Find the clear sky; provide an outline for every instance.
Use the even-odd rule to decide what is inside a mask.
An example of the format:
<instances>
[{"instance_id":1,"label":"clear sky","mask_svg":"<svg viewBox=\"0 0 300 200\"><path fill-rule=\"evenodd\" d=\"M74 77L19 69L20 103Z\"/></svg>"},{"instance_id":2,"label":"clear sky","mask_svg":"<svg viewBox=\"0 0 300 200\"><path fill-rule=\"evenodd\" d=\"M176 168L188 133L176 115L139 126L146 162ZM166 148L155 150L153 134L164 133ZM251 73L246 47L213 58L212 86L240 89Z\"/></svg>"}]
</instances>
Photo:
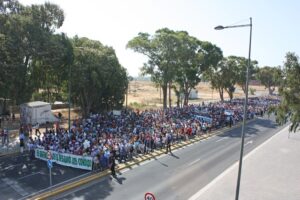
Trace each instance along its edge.
<instances>
[{"instance_id":1,"label":"clear sky","mask_svg":"<svg viewBox=\"0 0 300 200\"><path fill-rule=\"evenodd\" d=\"M135 76L139 75L139 69L146 60L145 57L126 48L126 43L140 32L147 32L152 35L158 29L166 27L175 30L183 30L188 31L190 35L194 36L201 40L209 41L220 47L223 51L224 56L234 55L248 57L249 32L249 28L228 29L216 32L213 28L218 25L249 24L249 17L253 17L252 58L258 61L260 66L275 66L282 65L286 52L290 51L295 53L300 56L300 1L296 0L84 0L48 0L48 2L54 3L60 6L65 12L65 21L63 26L59 31L65 32L70 37L77 35L80 37L87 37L91 39L98 40L105 45L112 46L115 50L121 64L126 67L130 75ZM23 4L28 5L34 3L41 3L46 2L43 0L18 0Z\"/></svg>"}]
</instances>

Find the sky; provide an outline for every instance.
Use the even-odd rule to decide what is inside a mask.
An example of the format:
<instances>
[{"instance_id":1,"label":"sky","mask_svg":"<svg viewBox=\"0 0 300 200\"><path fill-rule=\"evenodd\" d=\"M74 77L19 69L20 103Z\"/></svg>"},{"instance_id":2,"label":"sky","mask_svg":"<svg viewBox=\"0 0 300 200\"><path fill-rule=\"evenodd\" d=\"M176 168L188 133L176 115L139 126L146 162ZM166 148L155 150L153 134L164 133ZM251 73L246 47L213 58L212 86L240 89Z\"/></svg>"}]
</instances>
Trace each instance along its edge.
<instances>
[{"instance_id":1,"label":"sky","mask_svg":"<svg viewBox=\"0 0 300 200\"><path fill-rule=\"evenodd\" d=\"M87 37L91 39L100 41L102 44L113 47L122 66L126 68L130 76L138 76L140 72L140 67L147 61L147 57L126 48L126 44L140 32L146 32L152 35L159 29L166 27L175 31L185 30L192 36L204 41L209 41L221 48L224 56L234 55L239 56L248 57L249 43L249 27L230 29L219 31L213 30L216 25L231 25L248 24L251 16L253 23L251 59L257 60L260 66L276 66L283 65L286 52L294 52L300 56L300 28L299 24L300 14L300 1L294 0L176 0L67 0L47 0L47 2L53 3L58 5L64 10L65 16L65 20L63 25L58 31L66 33L70 37L77 35L80 37ZM23 5L40 4L46 2L45 0L19 0Z\"/></svg>"}]
</instances>

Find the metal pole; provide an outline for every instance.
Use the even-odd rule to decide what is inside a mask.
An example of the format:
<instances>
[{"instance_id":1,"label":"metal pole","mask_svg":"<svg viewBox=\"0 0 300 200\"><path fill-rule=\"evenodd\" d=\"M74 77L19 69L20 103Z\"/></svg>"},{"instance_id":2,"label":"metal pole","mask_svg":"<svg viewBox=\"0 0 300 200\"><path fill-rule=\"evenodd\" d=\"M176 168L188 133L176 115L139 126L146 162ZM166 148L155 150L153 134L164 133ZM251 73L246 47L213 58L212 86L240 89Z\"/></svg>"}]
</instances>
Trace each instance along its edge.
<instances>
[{"instance_id":1,"label":"metal pole","mask_svg":"<svg viewBox=\"0 0 300 200\"><path fill-rule=\"evenodd\" d=\"M128 93L129 89L129 82L128 84L126 94L126 112L127 114L128 104L128 95L129 91Z\"/></svg>"},{"instance_id":2,"label":"metal pole","mask_svg":"<svg viewBox=\"0 0 300 200\"><path fill-rule=\"evenodd\" d=\"M50 182L50 187L52 187L52 171L50 166L49 170L49 174Z\"/></svg>"},{"instance_id":3,"label":"metal pole","mask_svg":"<svg viewBox=\"0 0 300 200\"><path fill-rule=\"evenodd\" d=\"M68 110L68 129L70 133L71 124L71 121L70 120L71 116L70 111L71 113L70 109L71 111L71 64L69 67L69 76L68 85L69 83L68 87L69 85L68 90L68 105L69 103Z\"/></svg>"},{"instance_id":4,"label":"metal pole","mask_svg":"<svg viewBox=\"0 0 300 200\"><path fill-rule=\"evenodd\" d=\"M244 145L245 131L246 122L247 114L248 95L249 76L249 71L250 65L251 59L250 61L251 54L251 50L252 32L252 18L250 18L250 33L249 48L248 63L246 73L246 90L243 112L244 112L243 119L242 129L241 138L241 146L239 164L238 177L237 181L236 192L235 200L238 200L239 198L240 185L241 175L242 166L243 156Z\"/></svg>"}]
</instances>

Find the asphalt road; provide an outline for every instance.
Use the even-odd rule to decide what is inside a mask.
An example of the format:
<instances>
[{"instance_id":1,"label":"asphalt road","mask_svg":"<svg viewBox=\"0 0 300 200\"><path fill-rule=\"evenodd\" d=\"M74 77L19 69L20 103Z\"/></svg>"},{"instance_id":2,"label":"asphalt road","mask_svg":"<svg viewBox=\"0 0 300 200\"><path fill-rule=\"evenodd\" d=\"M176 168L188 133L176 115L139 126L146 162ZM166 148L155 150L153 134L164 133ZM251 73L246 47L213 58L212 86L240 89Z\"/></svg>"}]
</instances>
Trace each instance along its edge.
<instances>
[{"instance_id":1,"label":"asphalt road","mask_svg":"<svg viewBox=\"0 0 300 200\"><path fill-rule=\"evenodd\" d=\"M122 199L139 200L143 199L146 192L152 192L158 200L176 199L180 200L187 199L197 192L225 170L237 161L239 157L240 147L240 137L241 127L238 127L219 135L181 149L174 151L172 155L165 155L129 170L125 170L118 174L117 178L106 177L89 184L65 193L55 197L52 199L72 199L76 200L101 199L110 199L115 200ZM258 118L256 121L252 121L247 125L245 143L245 155L249 152L283 128L284 127L277 127L274 121L266 118ZM232 181L236 182L236 178Z\"/></svg>"},{"instance_id":2,"label":"asphalt road","mask_svg":"<svg viewBox=\"0 0 300 200\"><path fill-rule=\"evenodd\" d=\"M29 195L48 188L50 183L49 178L49 170L45 161L43 161L36 159L30 159L28 154L16 154L12 156L6 156L0 157L0 200L7 200L25 198ZM55 164L52 170L52 179L53 185L56 184L61 183L70 179L87 173L87 171L62 166Z\"/></svg>"}]
</instances>

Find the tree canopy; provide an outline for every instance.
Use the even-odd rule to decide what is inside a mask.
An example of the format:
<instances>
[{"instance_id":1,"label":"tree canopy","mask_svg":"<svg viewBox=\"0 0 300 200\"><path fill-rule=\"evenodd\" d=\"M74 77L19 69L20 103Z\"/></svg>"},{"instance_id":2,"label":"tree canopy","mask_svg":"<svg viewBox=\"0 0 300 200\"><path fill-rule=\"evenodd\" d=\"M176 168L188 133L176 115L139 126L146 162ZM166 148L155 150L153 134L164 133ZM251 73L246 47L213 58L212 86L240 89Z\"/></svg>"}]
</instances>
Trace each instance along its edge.
<instances>
[{"instance_id":1,"label":"tree canopy","mask_svg":"<svg viewBox=\"0 0 300 200\"><path fill-rule=\"evenodd\" d=\"M283 76L282 81L279 88L279 94L282 96L281 103L277 110L277 118L278 122L282 124L286 122L287 120L291 120L292 124L290 127L290 131L294 131L299 130L300 120L300 66L299 57L294 53L287 53L283 68Z\"/></svg>"},{"instance_id":2,"label":"tree canopy","mask_svg":"<svg viewBox=\"0 0 300 200\"><path fill-rule=\"evenodd\" d=\"M120 108L123 104L125 91L128 85L127 72L119 63L113 48L102 45L100 42L76 37L73 39L68 38L64 33L57 33L57 29L63 25L64 19L64 11L55 4L47 3L38 5L24 6L15 0L0 0L0 97L6 99L10 99L17 105L32 100L42 100L50 102L59 101L66 101L68 95L69 75L70 69L72 70L71 77L73 101L81 105L85 115L92 111L100 111L103 109Z\"/></svg>"},{"instance_id":3,"label":"tree canopy","mask_svg":"<svg viewBox=\"0 0 300 200\"><path fill-rule=\"evenodd\" d=\"M91 112L99 112L103 110L109 110L113 108L121 108L123 104L125 95L128 85L127 73L125 68L120 65L113 48L102 45L99 41L90 40L86 38L80 38L76 37L72 40L74 51L74 62L71 68L71 80L72 96L75 102L76 102L81 106L84 116L86 116Z\"/></svg>"},{"instance_id":4,"label":"tree canopy","mask_svg":"<svg viewBox=\"0 0 300 200\"><path fill-rule=\"evenodd\" d=\"M281 69L278 67L272 67L266 66L262 68L259 68L257 74L257 76L256 74L258 80L260 80L261 84L265 86L268 90L270 95L272 95L275 90L275 87L278 86L279 86L281 77Z\"/></svg>"},{"instance_id":5,"label":"tree canopy","mask_svg":"<svg viewBox=\"0 0 300 200\"><path fill-rule=\"evenodd\" d=\"M182 91L185 97L185 104L188 104L188 97L191 90L193 88L201 81L201 76L205 70L216 65L222 57L222 50L209 42L204 41L200 41L196 38L191 36L185 31L174 31L166 28L157 30L153 36L147 33L139 33L138 36L128 42L127 47L132 49L137 52L144 54L148 57L148 62L141 68L142 74L147 74L151 75L152 81L161 86L163 93L163 105L165 109L167 106L167 92L168 84L170 88L175 81L180 87L178 91Z\"/></svg>"}]
</instances>

